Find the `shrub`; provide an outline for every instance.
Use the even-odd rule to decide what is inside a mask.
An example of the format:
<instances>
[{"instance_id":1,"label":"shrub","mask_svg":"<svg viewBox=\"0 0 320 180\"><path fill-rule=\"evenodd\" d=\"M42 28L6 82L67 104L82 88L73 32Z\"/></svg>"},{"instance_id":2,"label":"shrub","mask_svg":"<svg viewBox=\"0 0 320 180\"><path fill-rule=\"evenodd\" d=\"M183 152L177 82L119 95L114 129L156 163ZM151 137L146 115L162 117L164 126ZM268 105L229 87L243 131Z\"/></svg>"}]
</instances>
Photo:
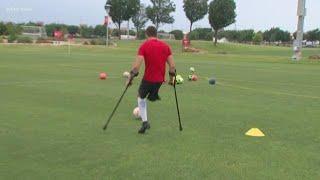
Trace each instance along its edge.
<instances>
[{"instance_id":1,"label":"shrub","mask_svg":"<svg viewBox=\"0 0 320 180\"><path fill-rule=\"evenodd\" d=\"M174 35L176 40L182 40L183 38L183 32L180 30L174 30L169 33Z\"/></svg>"},{"instance_id":2,"label":"shrub","mask_svg":"<svg viewBox=\"0 0 320 180\"><path fill-rule=\"evenodd\" d=\"M260 32L257 33L256 32L252 39L253 43L256 44L261 44L263 40L263 34Z\"/></svg>"},{"instance_id":3,"label":"shrub","mask_svg":"<svg viewBox=\"0 0 320 180\"><path fill-rule=\"evenodd\" d=\"M138 34L138 39L141 40L146 39L145 30L140 30Z\"/></svg>"},{"instance_id":4,"label":"shrub","mask_svg":"<svg viewBox=\"0 0 320 180\"><path fill-rule=\"evenodd\" d=\"M14 34L10 34L8 37L8 43L12 43L16 41L17 40L17 36Z\"/></svg>"},{"instance_id":5,"label":"shrub","mask_svg":"<svg viewBox=\"0 0 320 180\"><path fill-rule=\"evenodd\" d=\"M106 43L104 39L92 39L90 42L91 45L106 45Z\"/></svg>"},{"instance_id":6,"label":"shrub","mask_svg":"<svg viewBox=\"0 0 320 180\"><path fill-rule=\"evenodd\" d=\"M212 29L210 28L197 28L193 30L189 35L190 40L201 40L212 41L213 35Z\"/></svg>"},{"instance_id":7,"label":"shrub","mask_svg":"<svg viewBox=\"0 0 320 180\"><path fill-rule=\"evenodd\" d=\"M247 30L228 30L220 31L218 34L218 38L225 38L229 40L229 41L243 43L247 42L251 42L253 39L254 34L255 36L254 30L249 29Z\"/></svg>"},{"instance_id":8,"label":"shrub","mask_svg":"<svg viewBox=\"0 0 320 180\"><path fill-rule=\"evenodd\" d=\"M45 38L41 38L41 37L37 39L36 42L37 43L41 44L42 43L52 43L51 40Z\"/></svg>"},{"instance_id":9,"label":"shrub","mask_svg":"<svg viewBox=\"0 0 320 180\"><path fill-rule=\"evenodd\" d=\"M189 35L189 39L192 40L199 40L199 32L197 31L192 31Z\"/></svg>"},{"instance_id":10,"label":"shrub","mask_svg":"<svg viewBox=\"0 0 320 180\"><path fill-rule=\"evenodd\" d=\"M17 42L20 43L33 43L33 42L32 38L24 36L21 36L17 38Z\"/></svg>"}]
</instances>

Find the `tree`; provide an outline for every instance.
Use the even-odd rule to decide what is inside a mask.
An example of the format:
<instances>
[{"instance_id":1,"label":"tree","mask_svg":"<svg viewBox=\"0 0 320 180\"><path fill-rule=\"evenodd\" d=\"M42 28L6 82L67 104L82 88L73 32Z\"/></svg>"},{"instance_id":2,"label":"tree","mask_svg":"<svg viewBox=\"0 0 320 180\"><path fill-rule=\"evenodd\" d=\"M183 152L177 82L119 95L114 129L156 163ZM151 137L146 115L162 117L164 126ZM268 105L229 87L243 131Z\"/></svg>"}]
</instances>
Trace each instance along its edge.
<instances>
[{"instance_id":1,"label":"tree","mask_svg":"<svg viewBox=\"0 0 320 180\"><path fill-rule=\"evenodd\" d=\"M73 25L69 25L68 27L67 25L67 29L68 33L74 35L80 33L80 30L78 26Z\"/></svg>"},{"instance_id":2,"label":"tree","mask_svg":"<svg viewBox=\"0 0 320 180\"><path fill-rule=\"evenodd\" d=\"M219 39L224 38L225 38L229 41L237 42L239 37L239 32L235 30L222 30L224 31L219 31L218 33L218 37Z\"/></svg>"},{"instance_id":3,"label":"tree","mask_svg":"<svg viewBox=\"0 0 320 180\"><path fill-rule=\"evenodd\" d=\"M15 36L20 35L22 33L22 29L21 26L18 25L10 22L6 24L6 35L10 35Z\"/></svg>"},{"instance_id":4,"label":"tree","mask_svg":"<svg viewBox=\"0 0 320 180\"><path fill-rule=\"evenodd\" d=\"M68 32L67 25L63 24L59 24L53 23L51 24L49 24L45 25L45 29L46 29L47 36L53 37L54 31L56 30L60 30L64 32L62 33L66 33Z\"/></svg>"},{"instance_id":5,"label":"tree","mask_svg":"<svg viewBox=\"0 0 320 180\"><path fill-rule=\"evenodd\" d=\"M152 22L155 26L157 30L161 24L170 24L174 23L174 18L170 14L175 11L175 4L169 0L151 0L152 6L148 6L146 9L146 12L147 16Z\"/></svg>"},{"instance_id":6,"label":"tree","mask_svg":"<svg viewBox=\"0 0 320 180\"><path fill-rule=\"evenodd\" d=\"M190 22L190 32L192 31L192 27L195 22L204 18L204 17L208 12L208 0L184 0L184 5L183 7L186 15Z\"/></svg>"},{"instance_id":7,"label":"tree","mask_svg":"<svg viewBox=\"0 0 320 180\"><path fill-rule=\"evenodd\" d=\"M215 42L214 43L216 47L217 43L217 39L218 33L219 30L228 26L234 23L235 22L236 14L235 9L236 11L236 3L233 1L235 0L214 0L210 3L209 8L209 22L214 31Z\"/></svg>"},{"instance_id":8,"label":"tree","mask_svg":"<svg viewBox=\"0 0 320 180\"><path fill-rule=\"evenodd\" d=\"M24 23L23 25L28 26L39 26L39 23L30 21L28 23Z\"/></svg>"},{"instance_id":9,"label":"tree","mask_svg":"<svg viewBox=\"0 0 320 180\"><path fill-rule=\"evenodd\" d=\"M6 25L2 22L0 22L0 36L3 35L5 35L7 31Z\"/></svg>"},{"instance_id":10,"label":"tree","mask_svg":"<svg viewBox=\"0 0 320 180\"><path fill-rule=\"evenodd\" d=\"M89 26L84 25L80 26L80 35L84 38L92 38L94 35L94 28L90 26Z\"/></svg>"},{"instance_id":11,"label":"tree","mask_svg":"<svg viewBox=\"0 0 320 180\"><path fill-rule=\"evenodd\" d=\"M271 29L264 32L263 35L263 39L266 41L271 42L275 42L279 41L284 42L289 42L291 39L291 35L288 31L284 31L279 28L271 28Z\"/></svg>"},{"instance_id":12,"label":"tree","mask_svg":"<svg viewBox=\"0 0 320 180\"><path fill-rule=\"evenodd\" d=\"M145 6L142 4L140 4L140 7L138 12L132 17L132 21L136 29L136 35L138 39L139 32L143 27L144 29L146 22L147 24L148 19L147 18Z\"/></svg>"},{"instance_id":13,"label":"tree","mask_svg":"<svg viewBox=\"0 0 320 180\"><path fill-rule=\"evenodd\" d=\"M257 34L256 32L252 38L253 43L256 44L261 44L261 43L263 40L263 36L262 32L257 32Z\"/></svg>"},{"instance_id":14,"label":"tree","mask_svg":"<svg viewBox=\"0 0 320 180\"><path fill-rule=\"evenodd\" d=\"M213 33L212 28L197 28L193 30L189 35L189 39L192 40L203 40L208 41L212 40L212 37Z\"/></svg>"},{"instance_id":15,"label":"tree","mask_svg":"<svg viewBox=\"0 0 320 180\"><path fill-rule=\"evenodd\" d=\"M239 34L237 38L237 41L241 43L250 42L251 42L253 37L255 33L254 34L254 30L250 30L250 29L248 30L244 30L238 31L238 35Z\"/></svg>"},{"instance_id":16,"label":"tree","mask_svg":"<svg viewBox=\"0 0 320 180\"><path fill-rule=\"evenodd\" d=\"M8 35L8 42L11 43L15 41L18 37L18 35L20 35L22 31L22 30L21 26L10 22L5 24L6 28L5 36L6 35Z\"/></svg>"},{"instance_id":17,"label":"tree","mask_svg":"<svg viewBox=\"0 0 320 180\"><path fill-rule=\"evenodd\" d=\"M106 27L103 25L99 25L95 26L95 27L93 32L95 36L104 37L106 36Z\"/></svg>"},{"instance_id":18,"label":"tree","mask_svg":"<svg viewBox=\"0 0 320 180\"><path fill-rule=\"evenodd\" d=\"M183 32L180 30L174 30L169 33L174 35L176 40L182 40L183 38Z\"/></svg>"},{"instance_id":19,"label":"tree","mask_svg":"<svg viewBox=\"0 0 320 180\"><path fill-rule=\"evenodd\" d=\"M314 29L316 30L312 30L305 33L307 34L305 36L308 41L318 41L316 40L320 41L320 30L318 29Z\"/></svg>"},{"instance_id":20,"label":"tree","mask_svg":"<svg viewBox=\"0 0 320 180\"><path fill-rule=\"evenodd\" d=\"M140 4L140 0L110 0L106 1L111 5L110 11L109 13L115 23L117 24L118 30L120 33L121 28L121 24L123 21L127 21L131 19L139 10ZM121 39L121 34L119 33L119 39Z\"/></svg>"}]
</instances>

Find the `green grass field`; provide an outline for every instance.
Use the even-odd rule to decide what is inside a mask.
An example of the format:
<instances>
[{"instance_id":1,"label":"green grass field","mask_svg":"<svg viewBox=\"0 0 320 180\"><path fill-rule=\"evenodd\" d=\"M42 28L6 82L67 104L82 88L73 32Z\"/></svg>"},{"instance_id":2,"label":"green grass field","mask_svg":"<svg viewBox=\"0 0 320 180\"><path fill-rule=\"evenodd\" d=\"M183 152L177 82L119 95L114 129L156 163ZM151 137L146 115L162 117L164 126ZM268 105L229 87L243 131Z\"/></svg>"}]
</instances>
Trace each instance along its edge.
<instances>
[{"instance_id":1,"label":"green grass field","mask_svg":"<svg viewBox=\"0 0 320 180\"><path fill-rule=\"evenodd\" d=\"M269 179L319 179L320 156L320 63L306 60L296 63L290 61L291 48L236 45L220 45L216 48L209 42L193 42L194 46L204 50L199 54L181 54L179 46L180 42L171 42L175 55L178 71L187 79L189 67L195 67L200 78L198 82L186 82L178 88L184 131L179 133L173 89L165 84L161 90L162 102L148 104L148 113L152 128L146 135L136 134L141 122L132 119L132 111L136 104L136 97L139 79L129 90L110 125L107 132L102 132L102 127L124 88L123 72L129 70L139 43L122 41L116 48L92 47L73 47L71 56L67 52L67 47L48 47L16 45L8 46L0 44L0 179L118 179ZM252 127L260 128L267 136L262 138L247 137L243 134ZM320 49L305 49L304 56L320 54ZM107 72L110 78L105 81L98 80L98 74L103 71ZM214 75L219 83L214 87L209 85L207 79Z\"/></svg>"}]
</instances>

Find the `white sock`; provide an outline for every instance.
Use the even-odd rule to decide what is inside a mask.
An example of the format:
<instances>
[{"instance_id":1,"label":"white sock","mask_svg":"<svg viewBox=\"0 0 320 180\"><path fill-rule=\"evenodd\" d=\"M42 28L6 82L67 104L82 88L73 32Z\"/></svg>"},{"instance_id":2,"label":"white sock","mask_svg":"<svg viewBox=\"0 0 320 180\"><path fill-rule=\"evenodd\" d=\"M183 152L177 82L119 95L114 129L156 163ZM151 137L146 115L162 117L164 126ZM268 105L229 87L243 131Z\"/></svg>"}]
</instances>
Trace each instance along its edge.
<instances>
[{"instance_id":1,"label":"white sock","mask_svg":"<svg viewBox=\"0 0 320 180\"><path fill-rule=\"evenodd\" d=\"M146 99L141 99L139 96L138 98L138 104L140 115L142 119L143 122L147 122L147 104Z\"/></svg>"}]
</instances>

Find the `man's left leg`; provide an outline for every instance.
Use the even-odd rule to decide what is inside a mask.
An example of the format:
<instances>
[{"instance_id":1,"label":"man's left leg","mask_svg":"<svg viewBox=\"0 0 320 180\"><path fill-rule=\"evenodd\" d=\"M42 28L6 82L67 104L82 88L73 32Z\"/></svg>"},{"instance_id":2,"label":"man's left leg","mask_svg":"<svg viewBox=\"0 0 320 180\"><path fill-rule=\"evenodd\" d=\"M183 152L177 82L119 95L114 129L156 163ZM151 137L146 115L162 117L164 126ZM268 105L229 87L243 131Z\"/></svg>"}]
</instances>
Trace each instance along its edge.
<instances>
[{"instance_id":1,"label":"man's left leg","mask_svg":"<svg viewBox=\"0 0 320 180\"><path fill-rule=\"evenodd\" d=\"M151 128L149 122L148 124L147 115L147 103L146 99L147 98L143 99L139 97L138 98L138 105L140 114L142 121L143 121L142 126L138 132L141 134L144 134L146 130Z\"/></svg>"},{"instance_id":2,"label":"man's left leg","mask_svg":"<svg viewBox=\"0 0 320 180\"><path fill-rule=\"evenodd\" d=\"M143 134L145 133L147 129L150 129L150 125L147 118L147 103L146 98L150 92L151 87L150 83L147 82L143 80L142 81L139 88L138 93L138 105L141 118L143 122L142 121L142 125L138 132L138 133Z\"/></svg>"}]
</instances>

